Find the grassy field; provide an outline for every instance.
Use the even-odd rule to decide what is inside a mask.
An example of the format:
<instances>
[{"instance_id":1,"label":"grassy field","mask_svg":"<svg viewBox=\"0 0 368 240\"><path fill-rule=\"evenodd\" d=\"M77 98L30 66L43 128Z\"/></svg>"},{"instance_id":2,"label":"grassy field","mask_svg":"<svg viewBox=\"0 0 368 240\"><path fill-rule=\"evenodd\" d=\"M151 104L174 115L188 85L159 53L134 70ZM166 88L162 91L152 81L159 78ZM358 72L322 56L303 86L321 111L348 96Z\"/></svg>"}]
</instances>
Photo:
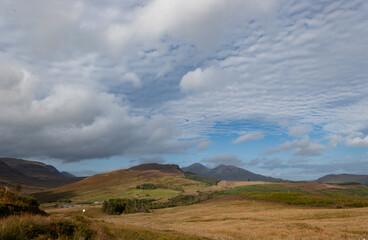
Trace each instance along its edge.
<instances>
[{"instance_id":1,"label":"grassy field","mask_svg":"<svg viewBox=\"0 0 368 240\"><path fill-rule=\"evenodd\" d=\"M155 237L149 238L149 234L164 234L168 233L210 239L335 239L362 239L368 237L368 230L366 222L368 221L368 208L332 209L305 207L297 207L242 199L238 196L230 196L220 199L212 200L205 203L188 206L155 210L150 213L140 213L114 216L102 213L101 208L97 206L86 207L86 217L95 220L102 220L110 225L110 231L117 233L121 231L144 231L147 239L160 239ZM64 216L81 215L81 208L47 210L53 215ZM178 239L174 236L166 239Z\"/></svg>"},{"instance_id":2,"label":"grassy field","mask_svg":"<svg viewBox=\"0 0 368 240\"><path fill-rule=\"evenodd\" d=\"M136 176L130 185L125 182L125 190L114 195L123 198L142 198L157 199L188 194L194 194L198 196L211 196L207 200L189 202L193 205L180 204L175 207L156 209L152 208L145 212L116 215L109 215L101 211L101 206L84 205L80 207L66 208L51 208L46 210L52 217L61 218L68 218L82 215L82 209L87 209L83 216L90 222L97 222L111 235L111 239L350 239L359 239L368 238L368 196L368 187L356 184L329 184L310 182L278 182L274 183L258 182L240 182L222 181L215 185L211 186L190 180L173 176L161 176L155 179L153 183L157 185L167 181L175 183L173 188L139 189L135 188L137 184L148 183L146 177L142 178ZM100 196L96 193L90 194L96 199L105 199L111 195L100 192Z\"/></svg>"}]
</instances>

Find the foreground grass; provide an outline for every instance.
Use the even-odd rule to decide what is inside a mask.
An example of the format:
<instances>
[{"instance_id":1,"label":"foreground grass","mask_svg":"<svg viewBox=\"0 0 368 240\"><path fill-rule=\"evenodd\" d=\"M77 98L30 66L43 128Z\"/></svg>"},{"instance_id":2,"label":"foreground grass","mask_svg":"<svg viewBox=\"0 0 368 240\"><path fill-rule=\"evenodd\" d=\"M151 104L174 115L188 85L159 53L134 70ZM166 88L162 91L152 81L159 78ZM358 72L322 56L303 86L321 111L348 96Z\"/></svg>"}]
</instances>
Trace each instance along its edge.
<instances>
[{"instance_id":1,"label":"foreground grass","mask_svg":"<svg viewBox=\"0 0 368 240\"><path fill-rule=\"evenodd\" d=\"M187 234L177 232L173 230L161 230L144 227L138 226L121 224L117 225L111 225L110 223L109 229L112 234L116 236L122 240L145 240L149 239L166 240L205 240L210 238L203 237Z\"/></svg>"},{"instance_id":2,"label":"foreground grass","mask_svg":"<svg viewBox=\"0 0 368 240\"><path fill-rule=\"evenodd\" d=\"M0 219L0 239L8 240L43 239L86 239L84 240L93 239L110 239L113 237L97 222L92 222L82 217L73 217L68 219L58 218L48 216L32 215L26 214L28 215L16 216L11 216Z\"/></svg>"},{"instance_id":3,"label":"foreground grass","mask_svg":"<svg viewBox=\"0 0 368 240\"><path fill-rule=\"evenodd\" d=\"M109 240L113 239L126 240L144 240L148 239L171 240L203 240L208 238L194 236L178 233L174 231L169 231L157 230L143 227L128 225L118 225L110 223L106 223L102 221L90 220L80 216L76 216L68 217L68 219L52 216L30 215L25 215L21 216L8 216L10 217L0 219L0 240L21 240L36 239L40 240L47 239L72 239L95 240Z\"/></svg>"}]
</instances>

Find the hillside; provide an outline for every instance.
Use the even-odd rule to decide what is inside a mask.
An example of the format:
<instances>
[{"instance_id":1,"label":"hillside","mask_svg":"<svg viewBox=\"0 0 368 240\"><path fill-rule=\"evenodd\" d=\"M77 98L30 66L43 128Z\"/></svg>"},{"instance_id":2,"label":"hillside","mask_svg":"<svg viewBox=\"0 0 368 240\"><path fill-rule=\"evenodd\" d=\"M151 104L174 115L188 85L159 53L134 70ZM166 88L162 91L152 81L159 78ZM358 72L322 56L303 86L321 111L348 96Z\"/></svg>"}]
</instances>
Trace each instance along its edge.
<instances>
[{"instance_id":1,"label":"hillside","mask_svg":"<svg viewBox=\"0 0 368 240\"><path fill-rule=\"evenodd\" d=\"M165 172L157 170L143 170L139 167L140 170L124 169L102 174L95 175L84 179L81 181L64 186L34 194L34 195L39 201L44 203L47 202L70 200L73 202L88 202L101 201L112 198L147 198L158 199L167 198L183 192L190 193L208 187L208 184L188 179L186 179L183 172ZM137 189L137 186L146 183L154 184L158 187L155 189Z\"/></svg>"},{"instance_id":2,"label":"hillside","mask_svg":"<svg viewBox=\"0 0 368 240\"><path fill-rule=\"evenodd\" d=\"M199 163L195 163L187 167L182 168L183 171L188 172L194 173L202 176L216 178L221 180L242 181L279 181L280 179L269 177L258 174L253 173L244 169L229 165L220 165L212 169L206 167Z\"/></svg>"},{"instance_id":3,"label":"hillside","mask_svg":"<svg viewBox=\"0 0 368 240\"><path fill-rule=\"evenodd\" d=\"M146 163L148 164L143 164L129 168L132 170L138 171L155 170L165 173L173 174L174 175L178 175L182 176L183 175L183 171L180 169L178 165L174 164L164 164L150 163Z\"/></svg>"},{"instance_id":4,"label":"hillside","mask_svg":"<svg viewBox=\"0 0 368 240\"><path fill-rule=\"evenodd\" d=\"M339 175L329 174L331 175L327 175L316 180L317 182L328 183L347 183L351 182L360 183L364 185L368 185L368 175L363 175L345 174L337 174Z\"/></svg>"},{"instance_id":5,"label":"hillside","mask_svg":"<svg viewBox=\"0 0 368 240\"><path fill-rule=\"evenodd\" d=\"M57 187L75 182L80 180L83 178L73 177L66 177L61 173L54 167L40 162L34 161L30 161L21 159L9 158L0 158L0 185L5 186L12 188L17 184L21 184L25 192L33 192L51 188Z\"/></svg>"}]
</instances>

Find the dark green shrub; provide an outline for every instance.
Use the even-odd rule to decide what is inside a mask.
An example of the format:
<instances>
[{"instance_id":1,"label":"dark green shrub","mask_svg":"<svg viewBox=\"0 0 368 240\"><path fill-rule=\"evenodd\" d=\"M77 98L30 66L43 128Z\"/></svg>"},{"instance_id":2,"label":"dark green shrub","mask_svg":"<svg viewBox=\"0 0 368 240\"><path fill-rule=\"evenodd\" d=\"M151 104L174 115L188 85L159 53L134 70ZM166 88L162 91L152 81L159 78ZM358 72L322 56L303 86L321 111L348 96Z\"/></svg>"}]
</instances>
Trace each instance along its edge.
<instances>
[{"instance_id":1,"label":"dark green shrub","mask_svg":"<svg viewBox=\"0 0 368 240\"><path fill-rule=\"evenodd\" d=\"M144 183L139 185L138 186L137 184L136 189L144 189L142 190L149 189L155 189L158 187L154 184L150 183Z\"/></svg>"},{"instance_id":2,"label":"dark green shrub","mask_svg":"<svg viewBox=\"0 0 368 240\"><path fill-rule=\"evenodd\" d=\"M0 217L16 214L26 213L39 214L45 214L44 212L40 210L38 206L39 206L38 202L34 198L27 196L20 195L9 190L3 189L5 188L0 188Z\"/></svg>"},{"instance_id":3,"label":"dark green shrub","mask_svg":"<svg viewBox=\"0 0 368 240\"><path fill-rule=\"evenodd\" d=\"M72 236L75 230L75 224L70 221L62 220L54 222L53 221L50 225L50 231L54 233L60 238L65 235L68 236Z\"/></svg>"},{"instance_id":4,"label":"dark green shrub","mask_svg":"<svg viewBox=\"0 0 368 240\"><path fill-rule=\"evenodd\" d=\"M150 203L155 200L143 199L111 199L103 202L102 211L108 214L115 215L121 214L124 213L147 212L148 212L152 204Z\"/></svg>"}]
</instances>

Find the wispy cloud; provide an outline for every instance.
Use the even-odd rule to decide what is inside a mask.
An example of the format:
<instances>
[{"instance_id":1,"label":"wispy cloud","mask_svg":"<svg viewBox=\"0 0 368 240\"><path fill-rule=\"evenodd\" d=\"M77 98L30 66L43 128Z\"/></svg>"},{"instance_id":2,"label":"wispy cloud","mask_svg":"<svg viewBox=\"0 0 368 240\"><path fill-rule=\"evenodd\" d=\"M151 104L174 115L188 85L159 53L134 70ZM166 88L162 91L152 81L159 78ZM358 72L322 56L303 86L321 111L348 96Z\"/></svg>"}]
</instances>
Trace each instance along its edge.
<instances>
[{"instance_id":1,"label":"wispy cloud","mask_svg":"<svg viewBox=\"0 0 368 240\"><path fill-rule=\"evenodd\" d=\"M235 144L240 143L247 141L258 140L262 139L265 136L260 132L250 132L246 134L239 137L232 142L233 143Z\"/></svg>"},{"instance_id":2,"label":"wispy cloud","mask_svg":"<svg viewBox=\"0 0 368 240\"><path fill-rule=\"evenodd\" d=\"M316 142L311 142L308 136L307 136L300 140L287 141L284 143L280 145L275 148L272 148L267 151L267 154L271 154L278 153L283 151L287 151L294 150L294 155L297 156L317 156L321 155L321 151L327 150L326 146L323 145Z\"/></svg>"}]
</instances>

